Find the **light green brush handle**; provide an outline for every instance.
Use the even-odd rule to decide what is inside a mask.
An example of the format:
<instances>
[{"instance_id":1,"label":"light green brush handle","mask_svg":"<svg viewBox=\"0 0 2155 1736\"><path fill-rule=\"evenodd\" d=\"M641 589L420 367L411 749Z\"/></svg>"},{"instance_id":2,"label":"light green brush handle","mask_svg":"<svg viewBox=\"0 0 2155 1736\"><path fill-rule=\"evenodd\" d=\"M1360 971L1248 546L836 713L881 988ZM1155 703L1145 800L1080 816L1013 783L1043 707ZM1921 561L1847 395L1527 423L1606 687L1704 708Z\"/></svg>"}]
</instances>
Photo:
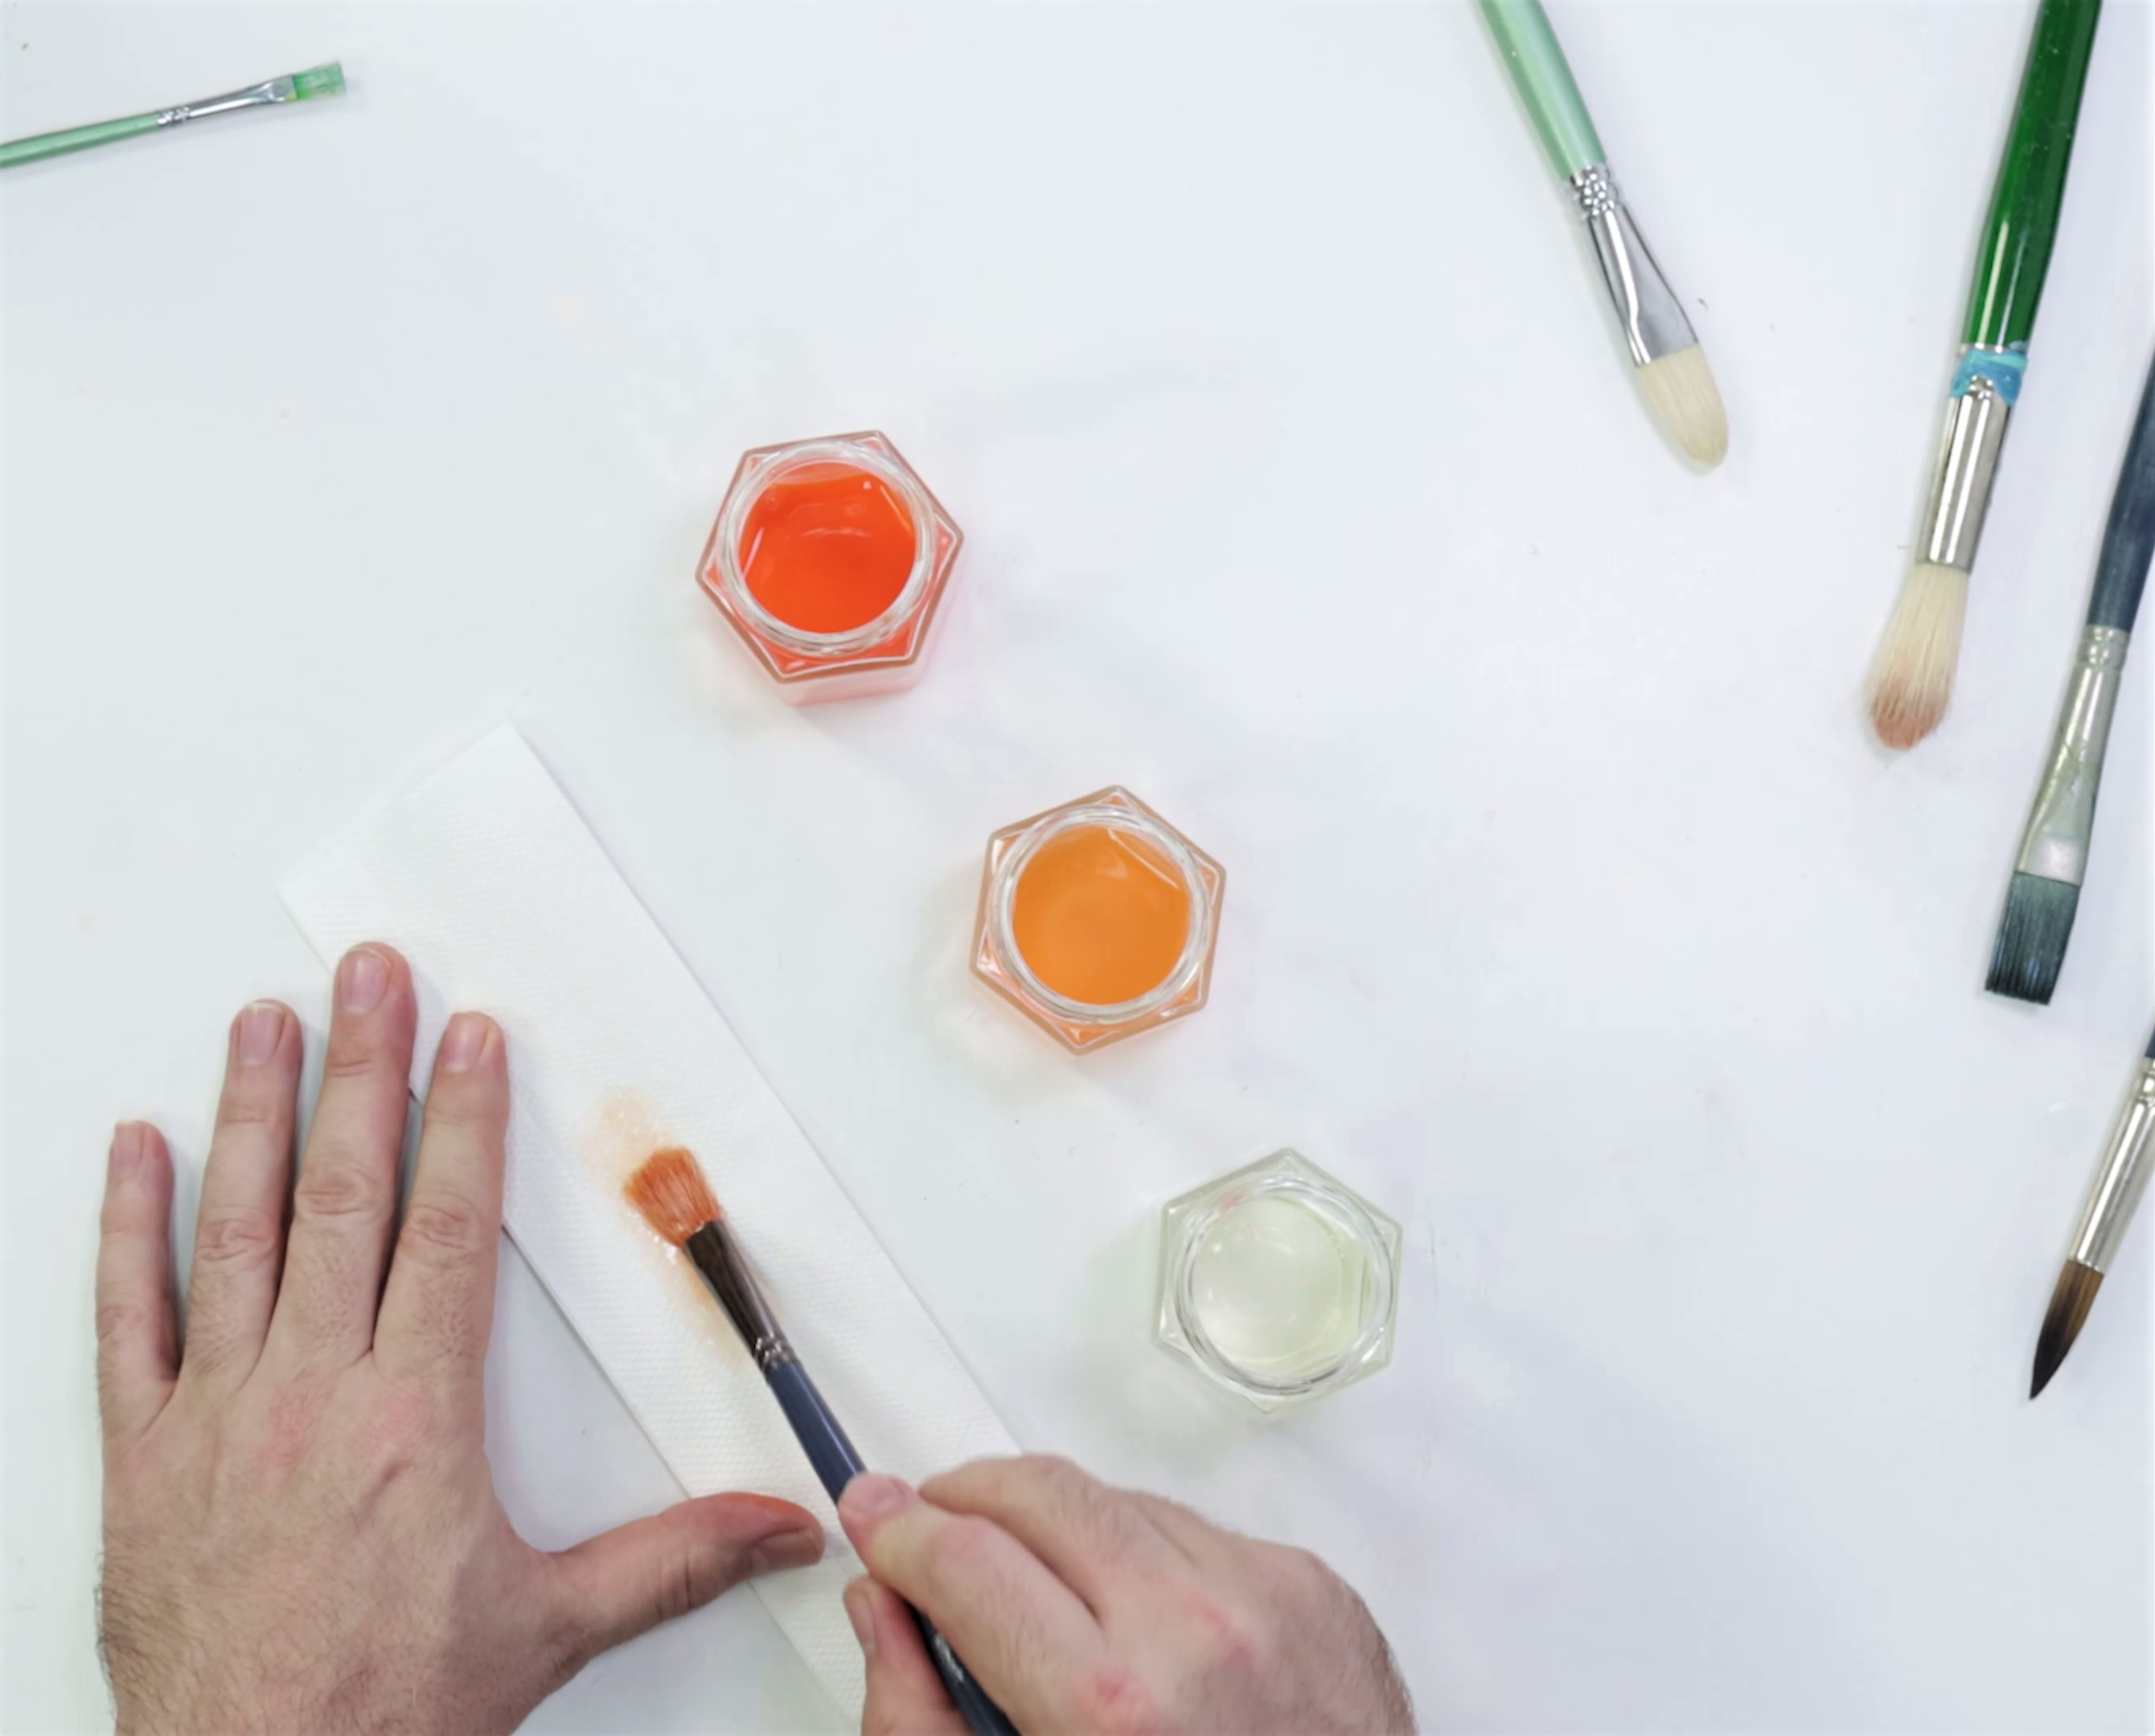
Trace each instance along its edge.
<instances>
[{"instance_id":1,"label":"light green brush handle","mask_svg":"<svg viewBox=\"0 0 2155 1736\"><path fill-rule=\"evenodd\" d=\"M157 130L161 123L158 113L150 113L44 134L0 144L0 169L64 154Z\"/></svg>"},{"instance_id":2,"label":"light green brush handle","mask_svg":"<svg viewBox=\"0 0 2155 1736\"><path fill-rule=\"evenodd\" d=\"M1601 143L1553 29L1538 0L1481 0L1481 6L1535 129L1559 177L1568 180L1586 168L1605 161Z\"/></svg>"}]
</instances>

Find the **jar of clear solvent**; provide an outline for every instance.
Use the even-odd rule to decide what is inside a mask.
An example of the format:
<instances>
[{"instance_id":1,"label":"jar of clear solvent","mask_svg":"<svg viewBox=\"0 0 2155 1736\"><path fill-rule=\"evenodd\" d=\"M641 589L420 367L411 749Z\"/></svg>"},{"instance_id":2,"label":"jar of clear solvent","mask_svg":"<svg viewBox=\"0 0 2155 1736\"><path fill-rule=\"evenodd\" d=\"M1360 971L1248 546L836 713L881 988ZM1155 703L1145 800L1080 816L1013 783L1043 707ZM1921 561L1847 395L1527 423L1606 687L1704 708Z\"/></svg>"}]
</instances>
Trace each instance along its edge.
<instances>
[{"instance_id":1,"label":"jar of clear solvent","mask_svg":"<svg viewBox=\"0 0 2155 1736\"><path fill-rule=\"evenodd\" d=\"M1214 1382L1262 1411L1329 1394L1383 1369L1391 1359L1402 1238L1398 1223L1300 1154L1286 1149L1170 1201L1164 1213L1156 1334L1159 1343Z\"/></svg>"}]
</instances>

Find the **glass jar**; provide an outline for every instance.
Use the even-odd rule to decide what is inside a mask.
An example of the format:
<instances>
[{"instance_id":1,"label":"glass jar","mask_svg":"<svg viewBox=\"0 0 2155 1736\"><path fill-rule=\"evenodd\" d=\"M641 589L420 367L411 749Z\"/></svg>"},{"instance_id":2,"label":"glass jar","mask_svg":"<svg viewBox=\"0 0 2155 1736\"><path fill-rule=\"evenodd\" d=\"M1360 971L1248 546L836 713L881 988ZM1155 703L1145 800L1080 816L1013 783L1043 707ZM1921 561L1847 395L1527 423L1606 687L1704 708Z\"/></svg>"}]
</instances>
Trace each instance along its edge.
<instances>
[{"instance_id":1,"label":"glass jar","mask_svg":"<svg viewBox=\"0 0 2155 1736\"><path fill-rule=\"evenodd\" d=\"M1225 878L1221 866L1125 789L1112 786L1005 828L989 841L971 966L980 978L1072 1051L1085 1052L1195 1012L1206 1000Z\"/></svg>"},{"instance_id":2,"label":"glass jar","mask_svg":"<svg viewBox=\"0 0 2155 1736\"><path fill-rule=\"evenodd\" d=\"M919 679L934 617L963 540L957 527L887 438L872 430L755 449L743 455L699 565L699 581L724 620L793 704L903 689Z\"/></svg>"},{"instance_id":3,"label":"glass jar","mask_svg":"<svg viewBox=\"0 0 2155 1736\"><path fill-rule=\"evenodd\" d=\"M1402 1238L1398 1223L1296 1151L1285 1149L1173 1200L1164 1208L1156 1334L1161 1346L1262 1411L1333 1392L1385 1367L1392 1354Z\"/></svg>"}]
</instances>

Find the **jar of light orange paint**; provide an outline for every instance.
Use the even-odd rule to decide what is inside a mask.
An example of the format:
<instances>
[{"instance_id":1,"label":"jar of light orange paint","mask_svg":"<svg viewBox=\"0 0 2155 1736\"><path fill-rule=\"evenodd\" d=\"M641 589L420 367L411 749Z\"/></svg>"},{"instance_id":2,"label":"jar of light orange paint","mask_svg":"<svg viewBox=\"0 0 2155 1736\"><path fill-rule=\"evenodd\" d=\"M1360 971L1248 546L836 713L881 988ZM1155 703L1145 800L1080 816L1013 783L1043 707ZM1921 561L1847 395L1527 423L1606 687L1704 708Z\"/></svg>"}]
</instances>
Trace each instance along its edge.
<instances>
[{"instance_id":1,"label":"jar of light orange paint","mask_svg":"<svg viewBox=\"0 0 2155 1736\"><path fill-rule=\"evenodd\" d=\"M751 450L740 461L698 568L699 582L729 626L793 704L909 687L919 677L932 622L962 541L961 533L893 444L880 433L862 432Z\"/></svg>"},{"instance_id":2,"label":"jar of light orange paint","mask_svg":"<svg viewBox=\"0 0 2155 1736\"><path fill-rule=\"evenodd\" d=\"M1196 1011L1206 1000L1226 874L1219 864L1128 791L1113 786L1000 831L990 840L971 967L980 979L1073 1051L1086 1051Z\"/></svg>"}]
</instances>

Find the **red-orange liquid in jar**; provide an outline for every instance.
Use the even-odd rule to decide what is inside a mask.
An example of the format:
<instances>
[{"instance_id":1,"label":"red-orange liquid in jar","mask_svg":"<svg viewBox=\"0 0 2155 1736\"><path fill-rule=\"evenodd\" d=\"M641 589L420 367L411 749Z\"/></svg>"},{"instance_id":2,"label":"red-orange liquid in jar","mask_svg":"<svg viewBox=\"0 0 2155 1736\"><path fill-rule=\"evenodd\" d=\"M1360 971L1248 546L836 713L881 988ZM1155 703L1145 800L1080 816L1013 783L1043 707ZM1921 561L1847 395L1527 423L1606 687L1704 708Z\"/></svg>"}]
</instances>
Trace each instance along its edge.
<instances>
[{"instance_id":1,"label":"red-orange liquid in jar","mask_svg":"<svg viewBox=\"0 0 2155 1736\"><path fill-rule=\"evenodd\" d=\"M847 633L881 617L903 591L915 558L915 525L907 506L883 479L866 470L834 461L801 466L769 484L748 509L737 553L743 581L757 602L776 620L801 632Z\"/></svg>"},{"instance_id":2,"label":"red-orange liquid in jar","mask_svg":"<svg viewBox=\"0 0 2155 1736\"><path fill-rule=\"evenodd\" d=\"M1166 856L1141 837L1103 826L1082 826L1052 837L1035 851L1020 873L1012 903L1012 935L1026 964L1045 986L1072 1001L1100 1006L1134 1000L1154 989L1170 975L1187 941L1191 918L1190 892Z\"/></svg>"}]
</instances>

